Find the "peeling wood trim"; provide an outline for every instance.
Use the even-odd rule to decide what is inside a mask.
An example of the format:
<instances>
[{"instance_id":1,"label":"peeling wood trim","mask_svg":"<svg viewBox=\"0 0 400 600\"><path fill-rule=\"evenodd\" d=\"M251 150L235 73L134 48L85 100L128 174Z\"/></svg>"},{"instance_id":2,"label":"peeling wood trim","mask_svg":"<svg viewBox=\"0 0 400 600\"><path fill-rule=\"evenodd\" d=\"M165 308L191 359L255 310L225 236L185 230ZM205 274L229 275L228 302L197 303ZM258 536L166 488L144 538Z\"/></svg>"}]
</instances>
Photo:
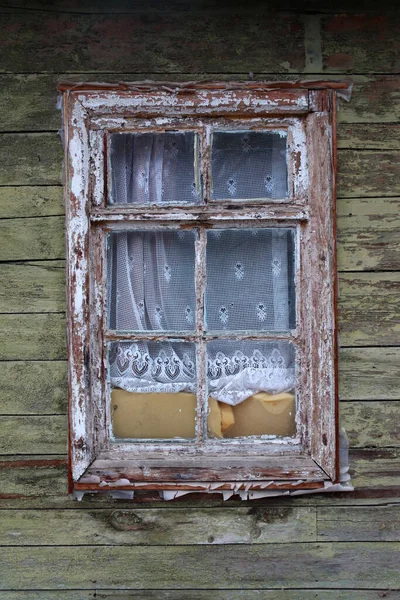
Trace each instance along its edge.
<instances>
[{"instance_id":1,"label":"peeling wood trim","mask_svg":"<svg viewBox=\"0 0 400 600\"><path fill-rule=\"evenodd\" d=\"M109 477L114 489L126 489L108 471L117 457L124 461L124 474L132 456L140 451L141 466L129 475L129 485L159 486L168 481L149 474L151 455L166 458L177 453L185 463L170 473L172 489L183 489L181 480L204 481L199 461L214 452L213 463L207 472L211 480L233 485L220 468L224 458L253 461L242 482L251 485L260 456L270 462L266 472L270 473L269 485L279 480L279 486L292 479L298 479L298 486L321 487L328 476L334 481L337 474L337 366L335 283L334 196L336 157L330 144L335 143L335 89L345 89L349 85L341 82L310 82L285 85L273 84L199 84L167 85L146 83L129 86L63 85L67 137L66 203L68 275L68 308L70 391L70 458L76 490L85 485L109 485ZM201 328L205 279L204 252L207 228L220 227L291 227L297 231L297 330L288 334L225 334L238 339L289 339L297 345L298 385L297 437L288 439L241 439L204 442L206 434L205 342L226 335L214 332L208 335ZM196 248L197 330L195 335L123 333L106 331L105 298L105 236L110 231L155 228L197 229L199 237ZM109 412L106 401L105 342L137 337L160 340L181 337L198 343L198 383L200 408L195 443L110 443L108 436ZM192 207L180 205L164 207L106 205L109 167L108 130L128 131L132 128L155 127L163 131L173 123L193 127L200 115L214 118L200 122L201 168L205 193L203 205ZM289 198L272 201L210 201L210 136L214 122L229 128L240 122L251 128L288 128L288 146ZM89 482L88 478L104 462L100 482ZM230 464L229 475L235 472L236 486L242 476ZM272 476L272 464L277 458L283 461Z\"/></svg>"}]
</instances>

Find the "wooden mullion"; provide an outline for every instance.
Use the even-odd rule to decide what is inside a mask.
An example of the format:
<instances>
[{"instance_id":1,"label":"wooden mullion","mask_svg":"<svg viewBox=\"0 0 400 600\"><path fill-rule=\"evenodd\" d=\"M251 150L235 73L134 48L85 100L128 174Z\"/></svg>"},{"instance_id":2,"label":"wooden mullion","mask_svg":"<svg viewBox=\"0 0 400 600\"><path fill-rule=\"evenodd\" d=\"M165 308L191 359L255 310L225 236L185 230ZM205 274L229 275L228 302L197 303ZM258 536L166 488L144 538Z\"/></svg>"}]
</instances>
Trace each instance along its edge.
<instances>
[{"instance_id":1,"label":"wooden mullion","mask_svg":"<svg viewBox=\"0 0 400 600\"><path fill-rule=\"evenodd\" d=\"M195 278L196 300L196 332L197 336L196 349L196 376L197 386L196 390L197 402L196 435L198 443L203 444L206 438L207 434L208 393L207 392L207 366L206 343L203 337L205 329L205 309L204 309L206 285L206 247L207 241L205 228L200 227L198 237L195 243Z\"/></svg>"}]
</instances>

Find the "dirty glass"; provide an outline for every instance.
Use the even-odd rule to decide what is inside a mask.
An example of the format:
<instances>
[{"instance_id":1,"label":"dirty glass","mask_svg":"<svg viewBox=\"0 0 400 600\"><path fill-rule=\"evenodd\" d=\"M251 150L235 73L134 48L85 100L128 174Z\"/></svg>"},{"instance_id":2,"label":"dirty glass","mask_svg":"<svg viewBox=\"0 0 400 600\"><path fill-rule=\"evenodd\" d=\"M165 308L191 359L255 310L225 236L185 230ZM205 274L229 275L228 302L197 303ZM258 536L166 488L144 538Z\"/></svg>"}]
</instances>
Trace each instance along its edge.
<instances>
[{"instance_id":1,"label":"dirty glass","mask_svg":"<svg viewBox=\"0 0 400 600\"><path fill-rule=\"evenodd\" d=\"M211 438L230 438L269 435L279 437L289 437L295 434L296 401L295 394L295 350L291 343L284 341L257 341L220 340L207 343L207 370L209 405L208 412L208 432Z\"/></svg>"},{"instance_id":2,"label":"dirty glass","mask_svg":"<svg viewBox=\"0 0 400 600\"><path fill-rule=\"evenodd\" d=\"M216 200L275 199L287 198L288 192L287 147L287 135L285 131L274 132L244 131L215 131L212 137L211 165L212 183L211 198Z\"/></svg>"},{"instance_id":3,"label":"dirty glass","mask_svg":"<svg viewBox=\"0 0 400 600\"><path fill-rule=\"evenodd\" d=\"M109 343L108 356L108 368L111 399L112 427L115 438L148 439L190 439L195 437L196 415L196 370L195 347L193 343L183 342L152 342L133 340Z\"/></svg>"},{"instance_id":4,"label":"dirty glass","mask_svg":"<svg viewBox=\"0 0 400 600\"><path fill-rule=\"evenodd\" d=\"M109 200L110 204L154 205L163 204L198 204L201 200L199 169L198 135L193 132L165 132L163 133L115 133L110 135L111 196Z\"/></svg>"}]
</instances>

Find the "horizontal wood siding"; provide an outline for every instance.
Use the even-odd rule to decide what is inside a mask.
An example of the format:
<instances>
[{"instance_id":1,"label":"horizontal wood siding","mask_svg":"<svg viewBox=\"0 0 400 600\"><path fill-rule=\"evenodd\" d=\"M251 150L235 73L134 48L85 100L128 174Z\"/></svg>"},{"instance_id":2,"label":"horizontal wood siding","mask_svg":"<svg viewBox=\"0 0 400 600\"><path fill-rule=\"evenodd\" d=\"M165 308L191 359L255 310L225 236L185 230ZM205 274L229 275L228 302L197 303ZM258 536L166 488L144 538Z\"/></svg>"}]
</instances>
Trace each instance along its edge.
<instances>
[{"instance_id":1,"label":"horizontal wood siding","mask_svg":"<svg viewBox=\"0 0 400 600\"><path fill-rule=\"evenodd\" d=\"M399 552L400 524L400 261L399 221L400 205L400 17L395 8L361 2L356 6L310 0L299 3L267 3L278 10L268 14L265 3L255 0L240 4L179 0L140 2L95 0L36 2L32 0L11 0L1 7L0 81L0 600L243 600L400 600ZM356 489L353 493L321 494L243 502L234 497L224 503L219 495L182 497L173 503L164 503L157 494L138 493L135 502L88 494L79 502L68 497L66 460L67 363L65 321L65 255L61 123L56 86L59 81L186 81L204 79L249 80L350 79L353 84L351 102L339 99L338 126L338 233L340 357L339 374L340 418L350 441L350 472Z\"/></svg>"}]
</instances>

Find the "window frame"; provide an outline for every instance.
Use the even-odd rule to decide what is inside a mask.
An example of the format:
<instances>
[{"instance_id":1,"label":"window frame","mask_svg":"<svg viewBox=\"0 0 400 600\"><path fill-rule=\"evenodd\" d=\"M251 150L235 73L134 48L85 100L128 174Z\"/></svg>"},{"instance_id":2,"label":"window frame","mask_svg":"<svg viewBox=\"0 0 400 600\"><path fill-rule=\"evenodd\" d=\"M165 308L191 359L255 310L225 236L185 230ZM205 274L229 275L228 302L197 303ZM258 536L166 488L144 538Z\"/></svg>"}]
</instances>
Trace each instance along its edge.
<instances>
[{"instance_id":1,"label":"window frame","mask_svg":"<svg viewBox=\"0 0 400 600\"><path fill-rule=\"evenodd\" d=\"M318 489L338 480L337 297L335 181L336 177L336 90L348 86L340 83L250 84L134 84L108 85L62 84L66 156L65 189L67 243L67 297L69 384L69 490L73 491L119 489L185 490L236 489ZM298 383L300 392L299 425L300 442L292 444L260 443L253 441L244 455L239 445L226 457L227 445L211 444L206 452L184 444L156 444L108 444L105 363L103 354L105 323L105 236L107 231L140 225L185 227L229 225L237 226L238 222L267 227L271 224L296 226L300 260L296 284L297 304L297 343L300 347L301 365ZM205 205L131 206L106 204L109 187L108 132L129 131L134 127L155 129L182 121L186 124L215 120L231 125L267 122L263 129L282 129L286 123L297 132L289 142L294 184L295 193L284 199L265 201L259 199L212 201ZM206 199L210 197L206 166L211 158L207 152L202 154L202 173ZM306 299L312 303L313 311L309 310Z\"/></svg>"}]
</instances>

